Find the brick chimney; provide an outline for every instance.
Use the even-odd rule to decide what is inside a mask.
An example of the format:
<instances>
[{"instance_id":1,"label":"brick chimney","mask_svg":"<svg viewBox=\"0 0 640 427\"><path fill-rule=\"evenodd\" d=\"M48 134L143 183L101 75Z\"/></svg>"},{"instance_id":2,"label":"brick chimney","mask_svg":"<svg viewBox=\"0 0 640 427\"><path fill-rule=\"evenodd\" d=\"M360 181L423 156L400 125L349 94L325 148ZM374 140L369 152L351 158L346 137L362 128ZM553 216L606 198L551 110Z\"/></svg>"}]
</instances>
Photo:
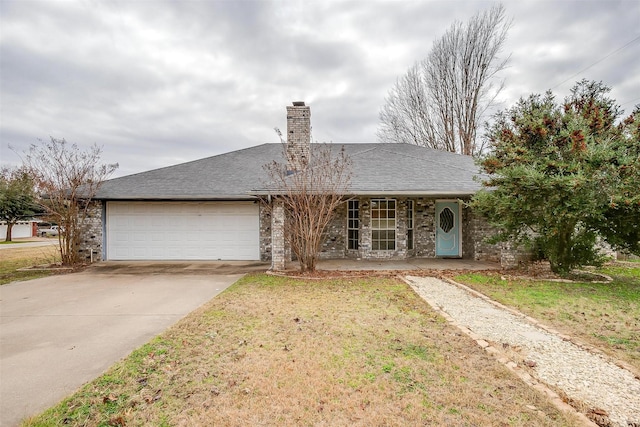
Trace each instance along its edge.
<instances>
[{"instance_id":1,"label":"brick chimney","mask_svg":"<svg viewBox=\"0 0 640 427\"><path fill-rule=\"evenodd\" d=\"M291 106L287 106L287 154L289 165L289 169L293 171L301 170L309 163L311 130L310 121L310 107L305 105L304 101L295 101Z\"/></svg>"}]
</instances>

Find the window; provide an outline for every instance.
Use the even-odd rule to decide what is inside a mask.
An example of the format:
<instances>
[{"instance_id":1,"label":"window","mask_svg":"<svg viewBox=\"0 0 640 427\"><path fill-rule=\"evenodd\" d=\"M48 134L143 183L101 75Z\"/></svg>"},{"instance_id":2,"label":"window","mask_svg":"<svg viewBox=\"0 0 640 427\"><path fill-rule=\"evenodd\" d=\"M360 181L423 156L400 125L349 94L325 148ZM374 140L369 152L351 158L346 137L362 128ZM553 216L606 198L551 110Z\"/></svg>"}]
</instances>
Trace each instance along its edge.
<instances>
[{"instance_id":1,"label":"window","mask_svg":"<svg viewBox=\"0 0 640 427\"><path fill-rule=\"evenodd\" d=\"M359 214L359 201L355 200L349 200L348 203L348 224L347 228L348 232L348 250L357 250L359 247L359 229L360 225Z\"/></svg>"},{"instance_id":2,"label":"window","mask_svg":"<svg viewBox=\"0 0 640 427\"><path fill-rule=\"evenodd\" d=\"M372 250L395 250L396 245L395 240L396 218L396 201L385 199L373 199L371 202L371 218L372 240Z\"/></svg>"},{"instance_id":3,"label":"window","mask_svg":"<svg viewBox=\"0 0 640 427\"><path fill-rule=\"evenodd\" d=\"M407 250L414 250L414 201L410 200L411 201L407 201Z\"/></svg>"}]
</instances>

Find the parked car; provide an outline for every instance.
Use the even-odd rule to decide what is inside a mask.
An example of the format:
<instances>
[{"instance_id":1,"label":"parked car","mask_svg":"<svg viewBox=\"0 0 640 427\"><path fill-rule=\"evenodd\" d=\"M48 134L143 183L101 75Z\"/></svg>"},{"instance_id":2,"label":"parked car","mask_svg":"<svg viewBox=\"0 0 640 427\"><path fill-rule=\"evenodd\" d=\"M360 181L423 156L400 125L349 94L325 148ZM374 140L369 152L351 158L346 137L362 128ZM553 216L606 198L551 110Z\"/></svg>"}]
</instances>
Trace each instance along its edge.
<instances>
[{"instance_id":1,"label":"parked car","mask_svg":"<svg viewBox=\"0 0 640 427\"><path fill-rule=\"evenodd\" d=\"M59 233L59 226L55 225L53 225L48 228L44 228L38 229L38 235L42 237L57 236Z\"/></svg>"}]
</instances>

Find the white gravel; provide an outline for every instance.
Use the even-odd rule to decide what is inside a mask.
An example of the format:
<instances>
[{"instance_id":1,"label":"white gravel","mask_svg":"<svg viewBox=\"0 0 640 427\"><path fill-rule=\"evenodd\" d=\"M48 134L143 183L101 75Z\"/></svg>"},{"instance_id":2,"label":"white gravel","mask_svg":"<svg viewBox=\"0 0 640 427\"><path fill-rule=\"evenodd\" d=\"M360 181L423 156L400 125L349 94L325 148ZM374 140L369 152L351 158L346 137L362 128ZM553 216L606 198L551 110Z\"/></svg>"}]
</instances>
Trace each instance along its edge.
<instances>
[{"instance_id":1,"label":"white gravel","mask_svg":"<svg viewBox=\"0 0 640 427\"><path fill-rule=\"evenodd\" d=\"M524 316L518 316L483 299L459 287L436 278L426 277L406 277L414 290L430 304L448 314L459 325L467 328L485 341L522 348L528 360L535 362L534 370L536 379L564 391L569 398L585 403L590 408L603 409L607 412L612 425L624 427L640 425L640 380L636 379L632 373L613 364L605 359L530 323Z\"/></svg>"}]
</instances>

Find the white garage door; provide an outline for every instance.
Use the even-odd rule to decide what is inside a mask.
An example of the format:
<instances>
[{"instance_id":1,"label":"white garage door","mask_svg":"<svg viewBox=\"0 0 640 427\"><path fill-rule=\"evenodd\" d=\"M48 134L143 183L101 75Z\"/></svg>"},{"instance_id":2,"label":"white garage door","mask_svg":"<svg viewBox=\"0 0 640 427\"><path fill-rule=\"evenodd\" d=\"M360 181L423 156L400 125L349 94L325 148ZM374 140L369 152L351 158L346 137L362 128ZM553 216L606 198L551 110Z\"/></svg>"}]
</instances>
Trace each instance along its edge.
<instances>
[{"instance_id":1,"label":"white garage door","mask_svg":"<svg viewBox=\"0 0 640 427\"><path fill-rule=\"evenodd\" d=\"M106 217L107 250L106 257L110 260L256 260L260 259L259 248L259 209L257 204L252 202L107 202Z\"/></svg>"}]
</instances>

